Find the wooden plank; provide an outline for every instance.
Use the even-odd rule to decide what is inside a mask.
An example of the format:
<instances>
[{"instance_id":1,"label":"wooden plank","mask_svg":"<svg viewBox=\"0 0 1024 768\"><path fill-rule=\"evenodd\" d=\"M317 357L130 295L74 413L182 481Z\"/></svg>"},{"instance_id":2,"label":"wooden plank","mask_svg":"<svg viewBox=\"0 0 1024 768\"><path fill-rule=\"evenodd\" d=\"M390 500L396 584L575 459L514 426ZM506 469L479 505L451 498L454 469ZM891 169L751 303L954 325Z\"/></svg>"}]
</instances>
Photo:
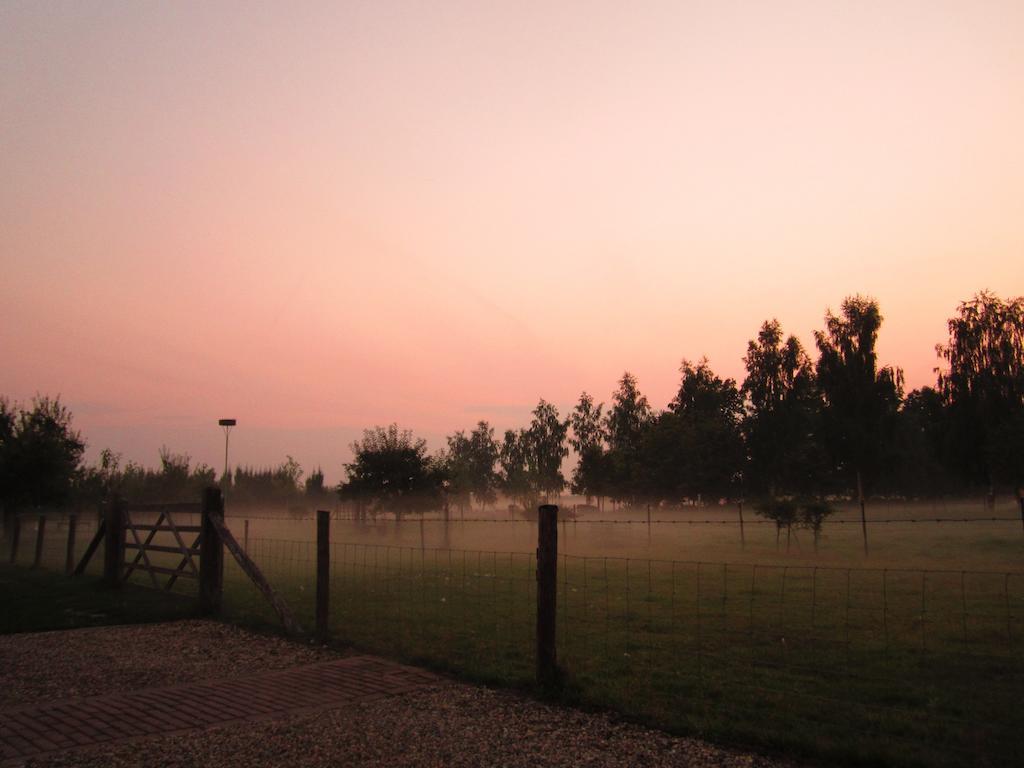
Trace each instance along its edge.
<instances>
[{"instance_id":1,"label":"wooden plank","mask_svg":"<svg viewBox=\"0 0 1024 768\"><path fill-rule=\"evenodd\" d=\"M199 571L194 562L176 526L170 513L168 512L166 517L168 526L172 529L172 533L177 542L184 556L183 565L186 561L190 567L192 572L198 576ZM179 569L182 567L180 564Z\"/></svg>"},{"instance_id":2,"label":"wooden plank","mask_svg":"<svg viewBox=\"0 0 1024 768\"><path fill-rule=\"evenodd\" d=\"M106 521L102 519L93 538L90 542L81 560L72 573L72 576L78 576L83 574L89 562L101 543L105 537Z\"/></svg>"},{"instance_id":3,"label":"wooden plank","mask_svg":"<svg viewBox=\"0 0 1024 768\"><path fill-rule=\"evenodd\" d=\"M125 579L129 578L132 572L139 564L143 557L143 553L141 550L134 558L132 563L127 569L125 575ZM131 531L137 543L138 539L136 530L131 520L130 513L125 511L126 525ZM156 530L151 530L148 535L145 542L146 548L150 545L157 532ZM164 513L161 513L157 520L156 525L159 525L164 518ZM135 544L125 543L126 548L139 548Z\"/></svg>"},{"instance_id":4,"label":"wooden plank","mask_svg":"<svg viewBox=\"0 0 1024 768\"><path fill-rule=\"evenodd\" d=\"M165 590L169 591L173 586L178 576L183 574L184 568L188 559L186 555L182 560L177 567L175 574L169 580L165 586ZM201 546L202 534L200 533L195 539L191 547L192 550L199 554L201 559ZM186 575L190 578L198 578L198 572Z\"/></svg>"},{"instance_id":5,"label":"wooden plank","mask_svg":"<svg viewBox=\"0 0 1024 768\"><path fill-rule=\"evenodd\" d=\"M127 527L135 541L138 554L132 564L127 569L123 577L126 582L132 572L139 563L140 556L146 565L142 570L146 570L152 581L154 588L159 589L159 585L152 570L152 565L149 560L147 552L141 541L135 528L130 526L130 515L126 510L124 514ZM151 541L156 531L150 533L149 537L146 541Z\"/></svg>"},{"instance_id":6,"label":"wooden plank","mask_svg":"<svg viewBox=\"0 0 1024 768\"><path fill-rule=\"evenodd\" d=\"M291 611L285 602L272 588L256 564L241 548L231 532L225 524L222 515L218 512L209 512L209 518L224 545L233 556L239 565L270 603L287 631L292 634L299 634L302 630Z\"/></svg>"},{"instance_id":7,"label":"wooden plank","mask_svg":"<svg viewBox=\"0 0 1024 768\"><path fill-rule=\"evenodd\" d=\"M174 528L165 525L157 526L149 524L134 524L133 526L136 530L143 531L147 531L151 530L172 532L175 528L178 532L189 533L200 533L202 529L200 525L177 526Z\"/></svg>"},{"instance_id":8,"label":"wooden plank","mask_svg":"<svg viewBox=\"0 0 1024 768\"><path fill-rule=\"evenodd\" d=\"M185 547L171 546L147 544L143 543L142 547L150 552L175 553L184 554L186 551L194 555L198 555L200 550L196 547L191 548ZM128 549L140 549L139 545L129 542L124 546Z\"/></svg>"},{"instance_id":9,"label":"wooden plank","mask_svg":"<svg viewBox=\"0 0 1024 768\"><path fill-rule=\"evenodd\" d=\"M149 565L142 563L137 566L137 570L147 571L153 574L172 575L177 577L194 578L198 578L192 574L180 571L176 569L166 567Z\"/></svg>"}]
</instances>

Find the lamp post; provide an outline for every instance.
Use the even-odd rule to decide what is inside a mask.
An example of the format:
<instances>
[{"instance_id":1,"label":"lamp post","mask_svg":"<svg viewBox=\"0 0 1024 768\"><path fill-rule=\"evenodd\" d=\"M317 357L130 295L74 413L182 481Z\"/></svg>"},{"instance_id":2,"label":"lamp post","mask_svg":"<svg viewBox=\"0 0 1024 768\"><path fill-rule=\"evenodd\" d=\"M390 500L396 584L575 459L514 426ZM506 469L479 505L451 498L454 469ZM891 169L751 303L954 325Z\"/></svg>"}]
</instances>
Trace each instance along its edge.
<instances>
[{"instance_id":1,"label":"lamp post","mask_svg":"<svg viewBox=\"0 0 1024 768\"><path fill-rule=\"evenodd\" d=\"M228 465L228 447L231 428L235 426L237 422L236 419L219 419L218 424L224 428L225 436L225 451L224 472L222 476L222 486L227 477Z\"/></svg>"}]
</instances>

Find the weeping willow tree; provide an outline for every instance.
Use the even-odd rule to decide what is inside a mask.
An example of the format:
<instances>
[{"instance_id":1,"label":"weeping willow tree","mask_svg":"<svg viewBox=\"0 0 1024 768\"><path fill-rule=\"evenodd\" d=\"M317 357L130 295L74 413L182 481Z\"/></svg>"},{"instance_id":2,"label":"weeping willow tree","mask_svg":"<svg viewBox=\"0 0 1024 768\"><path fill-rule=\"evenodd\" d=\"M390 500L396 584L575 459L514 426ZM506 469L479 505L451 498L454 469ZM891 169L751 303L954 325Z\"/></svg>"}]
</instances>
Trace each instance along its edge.
<instances>
[{"instance_id":1,"label":"weeping willow tree","mask_svg":"<svg viewBox=\"0 0 1024 768\"><path fill-rule=\"evenodd\" d=\"M939 390L948 409L950 427L948 447L952 462L967 482L983 485L988 489L991 504L997 486L1020 485L1024 477L1024 296L1005 301L984 290L959 306L957 314L948 321L949 339L947 344L937 346L937 354L949 367L939 374Z\"/></svg>"}]
</instances>

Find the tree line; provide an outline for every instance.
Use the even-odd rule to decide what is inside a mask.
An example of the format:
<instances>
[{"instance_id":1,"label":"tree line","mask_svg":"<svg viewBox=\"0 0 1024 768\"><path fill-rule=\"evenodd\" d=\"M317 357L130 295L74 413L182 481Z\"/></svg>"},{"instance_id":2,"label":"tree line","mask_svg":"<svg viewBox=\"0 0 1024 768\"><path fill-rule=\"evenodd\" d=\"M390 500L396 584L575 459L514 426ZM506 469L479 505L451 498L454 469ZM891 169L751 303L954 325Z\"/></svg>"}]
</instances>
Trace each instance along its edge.
<instances>
[{"instance_id":1,"label":"tree line","mask_svg":"<svg viewBox=\"0 0 1024 768\"><path fill-rule=\"evenodd\" d=\"M985 291L962 303L948 323L948 340L937 346L936 384L905 393L901 369L879 363L875 347L883 320L877 301L859 296L846 297L837 314L827 311L822 329L814 333L814 360L796 336L785 334L777 320L766 320L747 345L743 382L717 375L706 359L681 362L678 392L663 410L654 409L629 371L623 374L606 405L584 391L565 418L552 403L540 399L527 426L497 435L487 420L448 436L443 450L431 455L425 441L394 425L371 429L351 445L353 460L344 465L345 480L329 489L319 468L303 481L303 469L290 457L277 468L237 468L219 481L236 503L294 503L335 494L369 512L405 512L493 505L501 495L527 510L567 489L591 500L670 505L703 499L753 498L759 511L785 524L800 521L814 528L828 512L828 497L879 494L914 496L1016 490L1024 478L1024 298L1005 300ZM95 466L82 463L85 444L59 399L40 397L24 408L0 397L0 498L6 509L97 499L114 491L139 502L196 497L202 487L218 480L213 468L192 464L189 456L162 449L159 469L148 469L104 450ZM568 479L562 471L571 447L577 461Z\"/></svg>"},{"instance_id":2,"label":"tree line","mask_svg":"<svg viewBox=\"0 0 1024 768\"><path fill-rule=\"evenodd\" d=\"M814 359L796 336L785 334L778 320L766 320L747 345L743 382L715 374L707 359L682 362L678 392L662 411L653 408L632 373L624 373L606 405L585 391L565 419L552 404L540 399L529 426L497 436L489 423L481 420L469 434L459 431L448 437L446 449L431 457L424 442L394 425L369 430L351 446L354 457L338 490L344 498L399 513L451 503L464 508L474 501L485 508L501 493L526 510L566 489L594 500L611 499L622 503L674 505L690 500L753 497L759 511L785 524L799 521L816 530L836 495L863 499L868 494L915 496L984 492L992 499L997 491L1015 490L1024 479L1024 301L982 292L962 303L948 323L949 339L936 347L939 363L935 385L905 392L902 369L879 363L876 348L883 318L876 300L859 296L845 298L838 313L826 312L823 328L814 334ZM561 471L570 446L578 459L569 479Z\"/></svg>"}]
</instances>

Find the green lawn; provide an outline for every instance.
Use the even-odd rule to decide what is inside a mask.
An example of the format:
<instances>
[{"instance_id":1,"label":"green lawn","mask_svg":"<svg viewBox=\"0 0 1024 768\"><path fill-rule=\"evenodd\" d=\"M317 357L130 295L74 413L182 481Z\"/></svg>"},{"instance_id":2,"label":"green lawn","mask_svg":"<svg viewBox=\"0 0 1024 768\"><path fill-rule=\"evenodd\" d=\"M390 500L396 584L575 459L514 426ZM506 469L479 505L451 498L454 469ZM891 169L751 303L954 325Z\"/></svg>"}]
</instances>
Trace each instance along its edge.
<instances>
[{"instance_id":1,"label":"green lawn","mask_svg":"<svg viewBox=\"0 0 1024 768\"><path fill-rule=\"evenodd\" d=\"M769 566L594 558L560 559L558 655L566 674L565 700L608 708L676 732L848 765L1017 765L1024 745L1024 716L1019 705L1024 685L1024 576L1013 574ZM339 641L490 683L529 687L532 681L536 581L532 555L341 544L332 545L331 628ZM313 622L314 591L312 553L307 542L252 540L251 553L309 628ZM232 567L227 568L226 611L241 622L273 620L257 594Z\"/></svg>"},{"instance_id":2,"label":"green lawn","mask_svg":"<svg viewBox=\"0 0 1024 768\"><path fill-rule=\"evenodd\" d=\"M162 594L134 584L127 584L116 590L102 588L96 576L84 576L73 579L52 571L2 565L0 569L0 634L68 629L91 626L168 621L196 616L196 601L180 594Z\"/></svg>"}]
</instances>

